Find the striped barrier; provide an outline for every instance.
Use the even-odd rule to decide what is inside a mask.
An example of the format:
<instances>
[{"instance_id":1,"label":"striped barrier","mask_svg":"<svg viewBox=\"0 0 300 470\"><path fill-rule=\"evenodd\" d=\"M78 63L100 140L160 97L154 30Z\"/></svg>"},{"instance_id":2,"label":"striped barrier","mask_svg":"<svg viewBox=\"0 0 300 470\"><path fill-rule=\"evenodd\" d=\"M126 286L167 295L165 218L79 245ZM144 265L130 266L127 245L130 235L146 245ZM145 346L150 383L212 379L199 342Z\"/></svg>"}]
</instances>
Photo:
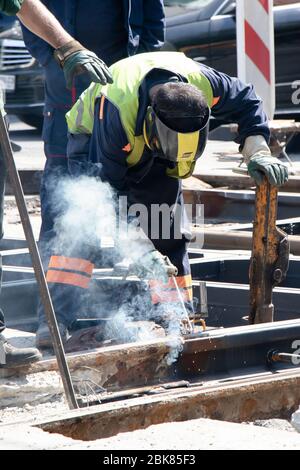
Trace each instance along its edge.
<instances>
[{"instance_id":1,"label":"striped barrier","mask_svg":"<svg viewBox=\"0 0 300 470\"><path fill-rule=\"evenodd\" d=\"M264 107L269 119L273 119L275 110L275 69L274 46L274 29L273 6L273 0L237 0L237 42L238 74L239 78L245 82L253 84L257 93L262 99L264 103Z\"/></svg>"}]
</instances>

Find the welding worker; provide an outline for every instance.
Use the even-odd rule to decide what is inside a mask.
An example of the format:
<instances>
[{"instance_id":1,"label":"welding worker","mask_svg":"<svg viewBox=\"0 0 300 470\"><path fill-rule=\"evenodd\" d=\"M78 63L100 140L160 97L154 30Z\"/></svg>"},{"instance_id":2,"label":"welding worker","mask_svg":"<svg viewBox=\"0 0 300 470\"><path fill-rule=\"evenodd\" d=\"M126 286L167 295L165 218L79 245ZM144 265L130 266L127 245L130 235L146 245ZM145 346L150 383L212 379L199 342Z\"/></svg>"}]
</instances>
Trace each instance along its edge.
<instances>
[{"instance_id":1,"label":"welding worker","mask_svg":"<svg viewBox=\"0 0 300 470\"><path fill-rule=\"evenodd\" d=\"M174 205L184 221L184 214L181 180L192 175L196 164L203 153L207 142L210 116L224 121L238 123L238 142L250 174L259 185L265 175L272 185L283 185L288 179L287 166L272 156L268 144L270 134L267 117L263 110L262 101L255 93L252 85L247 85L237 79L198 63L177 52L156 52L132 57L119 61L110 68L114 83L103 86L92 84L83 94L67 115L69 132L68 157L70 171L74 175L86 174L107 182L120 194L128 196L129 204L141 203L150 209L152 204L166 204L170 207ZM167 281L165 255L178 270L177 282L187 307L192 310L192 281L186 245L190 239L189 229L182 224L182 236L169 239L153 239L143 244L146 248L138 260L133 259L139 277L151 280L149 284L153 304L173 303L178 298L172 280ZM80 299L88 287L88 280L92 275L91 258L68 250L56 254L51 258L47 273L47 278L52 298L60 327L64 333L80 312L81 306ZM72 298L72 304L67 305L66 298ZM170 213L170 225L175 220Z\"/></svg>"},{"instance_id":2,"label":"welding worker","mask_svg":"<svg viewBox=\"0 0 300 470\"><path fill-rule=\"evenodd\" d=\"M64 30L58 21L42 3L38 0L0 0L0 12L9 15L17 15L21 21L32 31L41 38L49 43L49 47L43 41L44 47L48 47L54 52L56 50L57 59L62 67L63 73L67 83L73 82L75 76L79 73L86 72L91 80L104 84L113 81L106 64L93 53L84 48L81 44L74 40L72 36ZM5 328L4 314L0 309L0 367L12 367L26 364L39 360L41 356L38 350L34 348L17 348L8 343L2 333ZM6 170L3 159L1 148L0 149L0 236L3 237L3 226L2 228ZM4 114L2 93L0 89L0 108ZM2 264L0 258L0 280L2 277Z\"/></svg>"}]
</instances>

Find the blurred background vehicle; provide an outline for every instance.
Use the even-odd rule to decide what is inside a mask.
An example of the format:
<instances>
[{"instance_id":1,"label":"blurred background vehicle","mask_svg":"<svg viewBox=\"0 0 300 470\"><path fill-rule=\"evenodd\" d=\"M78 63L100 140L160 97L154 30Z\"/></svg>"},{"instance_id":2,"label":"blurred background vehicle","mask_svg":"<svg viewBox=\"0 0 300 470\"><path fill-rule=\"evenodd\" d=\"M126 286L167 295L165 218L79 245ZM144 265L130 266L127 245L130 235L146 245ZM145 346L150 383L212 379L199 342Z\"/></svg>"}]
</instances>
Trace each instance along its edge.
<instances>
[{"instance_id":1,"label":"blurred background vehicle","mask_svg":"<svg viewBox=\"0 0 300 470\"><path fill-rule=\"evenodd\" d=\"M39 65L32 57L28 51L22 39L22 34L20 24L17 18L0 14L0 84L5 90L6 111L10 114L16 115L24 122L40 129L42 125L43 117L44 95L44 85L43 70Z\"/></svg>"},{"instance_id":2,"label":"blurred background vehicle","mask_svg":"<svg viewBox=\"0 0 300 470\"><path fill-rule=\"evenodd\" d=\"M235 14L236 2L232 0L165 0L167 21L166 42L163 50L175 50L184 52L188 57L208 65L233 76L237 75L236 42L236 19ZM6 88L6 108L8 113L17 115L21 120L28 124L41 129L43 118L44 85L43 70L31 56L27 50L22 39L21 29L17 18L0 15L0 84ZM300 120L300 106L295 105L292 100L296 82L300 85L300 63L297 59L300 48L300 36L299 32L300 18L300 2L291 0L274 0L275 29L276 73L276 118L288 118Z\"/></svg>"},{"instance_id":3,"label":"blurred background vehicle","mask_svg":"<svg viewBox=\"0 0 300 470\"><path fill-rule=\"evenodd\" d=\"M182 51L189 57L233 76L237 76L236 37L236 2L231 0L165 0L167 15L167 29L165 50L175 50ZM300 106L293 104L292 97L295 90L295 81L300 86L300 61L293 59L299 54L300 46L300 1L274 0L275 29L276 93L276 118L288 118L300 120Z\"/></svg>"}]
</instances>

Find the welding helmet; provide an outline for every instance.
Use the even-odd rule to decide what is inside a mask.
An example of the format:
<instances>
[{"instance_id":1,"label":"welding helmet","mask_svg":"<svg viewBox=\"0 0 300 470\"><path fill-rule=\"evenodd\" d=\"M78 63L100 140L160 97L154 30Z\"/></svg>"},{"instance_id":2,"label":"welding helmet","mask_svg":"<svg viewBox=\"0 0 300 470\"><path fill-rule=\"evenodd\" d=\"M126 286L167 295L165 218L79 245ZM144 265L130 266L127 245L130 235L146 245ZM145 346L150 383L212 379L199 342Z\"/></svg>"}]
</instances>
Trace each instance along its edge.
<instances>
[{"instance_id":1,"label":"welding helmet","mask_svg":"<svg viewBox=\"0 0 300 470\"><path fill-rule=\"evenodd\" d=\"M159 117L155 110L149 105L144 122L144 137L147 147L152 150L155 157L165 160L167 168L167 175L177 178L183 179L192 175L197 160L202 154L205 148L208 137L210 110L208 106L204 117L187 115L178 117L179 126L187 119L191 122L195 121L195 128L188 132L181 132L171 127L169 122L167 126ZM176 117L172 116L172 122L176 122Z\"/></svg>"}]
</instances>

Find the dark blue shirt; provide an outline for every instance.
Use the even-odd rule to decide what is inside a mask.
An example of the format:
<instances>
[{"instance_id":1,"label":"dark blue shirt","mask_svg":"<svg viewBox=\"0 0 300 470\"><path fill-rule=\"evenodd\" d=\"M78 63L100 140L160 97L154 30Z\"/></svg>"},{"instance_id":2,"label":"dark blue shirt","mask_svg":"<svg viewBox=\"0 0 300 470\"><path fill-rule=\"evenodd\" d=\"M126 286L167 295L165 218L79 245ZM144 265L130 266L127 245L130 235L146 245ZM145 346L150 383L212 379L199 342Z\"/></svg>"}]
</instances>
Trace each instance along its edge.
<instances>
[{"instance_id":1,"label":"dark blue shirt","mask_svg":"<svg viewBox=\"0 0 300 470\"><path fill-rule=\"evenodd\" d=\"M126 50L123 57L134 54L138 52L153 51L157 50L163 45L165 33L165 22L163 0L85 0L41 0L56 17L67 31L76 39L83 39L84 45L94 43L99 34L102 38L105 30L109 35L105 40L115 43L123 32L123 26L126 32ZM43 65L49 64L53 56L53 48L22 25L24 40L31 54ZM123 20L117 29L107 26L119 17L123 16ZM96 49L90 48L101 57L101 43L99 39L96 43ZM81 4L84 10L84 16L78 15L77 9ZM108 10L110 5L115 7Z\"/></svg>"},{"instance_id":2,"label":"dark blue shirt","mask_svg":"<svg viewBox=\"0 0 300 470\"><path fill-rule=\"evenodd\" d=\"M127 52L128 34L125 28L125 13L123 3L118 0L101 0L101 25L99 19L99 14L93 14L94 8L95 0L77 0L75 24L76 39L88 49L93 51L98 55L109 65L127 56ZM96 34L91 34L91 31L98 33Z\"/></svg>"}]
</instances>

